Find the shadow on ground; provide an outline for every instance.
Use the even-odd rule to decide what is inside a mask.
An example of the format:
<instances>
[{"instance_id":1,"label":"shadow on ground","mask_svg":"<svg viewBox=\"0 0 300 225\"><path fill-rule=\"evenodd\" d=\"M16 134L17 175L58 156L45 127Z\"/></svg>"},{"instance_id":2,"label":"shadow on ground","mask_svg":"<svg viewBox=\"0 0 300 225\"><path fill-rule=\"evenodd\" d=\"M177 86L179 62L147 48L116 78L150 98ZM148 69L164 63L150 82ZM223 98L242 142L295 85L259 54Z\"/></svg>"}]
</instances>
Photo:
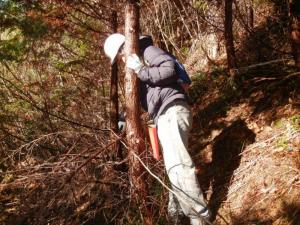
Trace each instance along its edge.
<instances>
[{"instance_id":1,"label":"shadow on ground","mask_svg":"<svg viewBox=\"0 0 300 225\"><path fill-rule=\"evenodd\" d=\"M192 155L200 154L206 147L210 147L211 154L211 159L209 163L203 163L203 158L196 160L196 164L201 164L202 173L199 176L199 180L204 193L207 193L209 201L209 206L212 211L212 219L215 219L222 202L226 201L227 191L234 172L239 167L241 159L240 153L250 144L255 142L256 133L247 126L248 120L252 120L258 123L258 126L270 125L272 122L287 116L291 116L299 111L300 107L300 80L299 71L293 67L280 64L278 65L266 66L259 70L248 71L244 74L240 74L239 82L237 82L235 87L224 84L222 88L218 86L219 96L207 98L203 96L207 93L212 93L212 87L202 91L201 95L196 96L194 108L194 124L192 145L196 146L196 152L194 148ZM246 116L247 124L244 117L239 117L239 115L228 115L229 111L234 107L238 107L244 103L251 109ZM253 224L270 224L270 221L256 221L254 217ZM212 137L213 130L219 130L221 134ZM242 218L238 218L236 225L240 224ZM291 212L300 214L297 210L290 210ZM293 225L298 223L292 222Z\"/></svg>"},{"instance_id":2,"label":"shadow on ground","mask_svg":"<svg viewBox=\"0 0 300 225\"><path fill-rule=\"evenodd\" d=\"M226 200L227 192L234 170L239 166L241 158L240 154L245 147L255 141L255 134L247 127L246 123L242 120L239 119L234 122L228 127L224 129L222 133L214 139L213 143L212 154L212 162L206 165L203 169L208 172L204 174L200 178L202 187L205 193L211 185L211 195L209 201L209 207L212 212L212 219L214 219L222 202Z\"/></svg>"},{"instance_id":3,"label":"shadow on ground","mask_svg":"<svg viewBox=\"0 0 300 225\"><path fill-rule=\"evenodd\" d=\"M277 218L276 224L277 224L300 225L300 205L296 203L287 203L283 201L281 210L280 215L277 215L278 220ZM261 219L256 218L253 216L249 216L247 212L243 214L238 216L239 217L232 218L232 225L247 225L251 224L256 225L272 225L274 224L274 220L270 219Z\"/></svg>"}]
</instances>

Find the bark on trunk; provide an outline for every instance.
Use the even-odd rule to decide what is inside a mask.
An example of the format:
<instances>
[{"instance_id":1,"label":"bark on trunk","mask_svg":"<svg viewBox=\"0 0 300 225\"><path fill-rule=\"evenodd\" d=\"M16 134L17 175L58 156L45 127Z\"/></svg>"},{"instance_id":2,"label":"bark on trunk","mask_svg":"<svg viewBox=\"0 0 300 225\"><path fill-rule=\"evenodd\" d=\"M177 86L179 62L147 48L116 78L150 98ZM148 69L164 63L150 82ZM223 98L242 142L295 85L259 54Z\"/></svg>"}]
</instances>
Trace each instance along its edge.
<instances>
[{"instance_id":1,"label":"bark on trunk","mask_svg":"<svg viewBox=\"0 0 300 225\"><path fill-rule=\"evenodd\" d=\"M118 105L118 67L116 63L111 66L111 87L110 92L111 110L110 115L111 129L115 132L119 131L118 130L118 110L119 112Z\"/></svg>"},{"instance_id":2,"label":"bark on trunk","mask_svg":"<svg viewBox=\"0 0 300 225\"><path fill-rule=\"evenodd\" d=\"M118 110L119 112L118 105L118 67L117 63L113 63L111 67L111 74L110 93L110 100L111 104L110 111L110 122L111 128L113 131L117 132L118 128ZM112 10L111 16L111 20L112 32L115 33L117 32L117 12L114 10ZM111 5L113 9L114 4L114 0L111 0Z\"/></svg>"},{"instance_id":3,"label":"bark on trunk","mask_svg":"<svg viewBox=\"0 0 300 225\"><path fill-rule=\"evenodd\" d=\"M148 210L146 201L148 193L144 172L145 172L142 166L134 156L134 154L142 157L143 153L145 150L145 146L141 124L140 117L140 105L138 89L138 80L136 75L133 70L126 68L125 81L126 114L126 135L129 148L130 164L130 170L131 192L138 205L139 203L143 216L143 224L152 224L151 218L151 214ZM125 10L125 58L134 53L138 55L139 49L138 43L139 33L139 0L127 0Z\"/></svg>"},{"instance_id":4,"label":"bark on trunk","mask_svg":"<svg viewBox=\"0 0 300 225\"><path fill-rule=\"evenodd\" d=\"M253 0L250 0L249 13L249 26L251 30L252 31L254 27L254 10L253 6L254 8Z\"/></svg>"},{"instance_id":5,"label":"bark on trunk","mask_svg":"<svg viewBox=\"0 0 300 225\"><path fill-rule=\"evenodd\" d=\"M110 126L113 132L118 133L118 117L119 113L118 96L118 67L117 63L114 63L111 67L111 73L110 94L110 103L111 101L110 110ZM116 6L116 0L111 0L110 2L112 10L111 17L111 22L112 32L115 33L117 32L118 21L117 17L118 17L117 11L113 8ZM120 142L116 142L116 144L112 146L112 155L119 159L119 160L123 158L121 144L120 146ZM112 139L115 138L113 133L111 136Z\"/></svg>"},{"instance_id":6,"label":"bark on trunk","mask_svg":"<svg viewBox=\"0 0 300 225\"><path fill-rule=\"evenodd\" d=\"M295 66L299 68L300 68L300 1L298 0L289 0L288 2L289 8L290 28L290 36L291 42L292 52L295 62Z\"/></svg>"},{"instance_id":7,"label":"bark on trunk","mask_svg":"<svg viewBox=\"0 0 300 225\"><path fill-rule=\"evenodd\" d=\"M235 51L234 47L233 36L233 31L232 26L233 28L232 15L232 6L233 0L225 0L225 19L224 24L225 30L224 32L226 49L227 57L228 69L230 73L231 77L235 75L236 63Z\"/></svg>"}]
</instances>

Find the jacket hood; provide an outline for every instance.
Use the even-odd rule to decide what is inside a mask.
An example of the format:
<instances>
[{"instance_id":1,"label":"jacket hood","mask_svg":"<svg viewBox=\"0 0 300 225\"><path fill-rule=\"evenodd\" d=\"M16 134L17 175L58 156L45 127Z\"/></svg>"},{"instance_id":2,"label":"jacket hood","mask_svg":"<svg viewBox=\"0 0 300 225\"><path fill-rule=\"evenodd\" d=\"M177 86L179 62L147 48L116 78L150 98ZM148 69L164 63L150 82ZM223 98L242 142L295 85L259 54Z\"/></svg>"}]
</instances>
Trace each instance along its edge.
<instances>
[{"instance_id":1,"label":"jacket hood","mask_svg":"<svg viewBox=\"0 0 300 225\"><path fill-rule=\"evenodd\" d=\"M147 60L151 65L155 64L155 60L156 60L158 56L167 54L161 49L157 47L153 46L150 46L146 48L143 55L144 60Z\"/></svg>"},{"instance_id":2,"label":"jacket hood","mask_svg":"<svg viewBox=\"0 0 300 225\"><path fill-rule=\"evenodd\" d=\"M153 41L151 36L147 35L143 35L145 36L140 36L139 41L140 54L142 57L146 48L153 45Z\"/></svg>"}]
</instances>

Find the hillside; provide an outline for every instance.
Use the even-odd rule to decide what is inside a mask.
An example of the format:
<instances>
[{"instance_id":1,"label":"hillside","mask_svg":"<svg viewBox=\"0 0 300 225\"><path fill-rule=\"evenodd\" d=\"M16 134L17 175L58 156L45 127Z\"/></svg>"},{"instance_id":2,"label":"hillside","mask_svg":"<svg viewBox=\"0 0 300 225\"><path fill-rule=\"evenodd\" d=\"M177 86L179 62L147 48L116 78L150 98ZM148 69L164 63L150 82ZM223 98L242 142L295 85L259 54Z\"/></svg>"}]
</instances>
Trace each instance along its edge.
<instances>
[{"instance_id":1,"label":"hillside","mask_svg":"<svg viewBox=\"0 0 300 225\"><path fill-rule=\"evenodd\" d=\"M59 0L0 0L0 225L172 225L167 212L170 183L166 175L163 160L156 161L152 154L147 133L148 114L141 113L137 92L131 96L131 90L138 90L136 75L126 68L120 56L117 65L112 66L103 45L109 35L116 32L126 34L127 27L136 38L125 38L133 41L132 49L124 48L125 53L138 52L138 35L150 35L156 46L173 54L184 64L193 81L189 91L194 122L190 142L190 151L197 168L197 174L206 199L213 213L213 225L300 225L300 75L300 1L260 0L221 1L217 0L120 0L89 0L81 1ZM124 130L118 129L118 121L127 111L127 124L136 123ZM114 41L109 49L118 51L122 46L118 46ZM135 21L137 26L127 25L129 21Z\"/></svg>"},{"instance_id":2,"label":"hillside","mask_svg":"<svg viewBox=\"0 0 300 225\"><path fill-rule=\"evenodd\" d=\"M210 206L216 219L214 224L233 224L237 225L244 224L288 224L293 225L300 224L300 182L299 178L300 160L300 98L299 94L300 82L299 72L295 71L291 66L283 64L273 64L249 70L245 73L240 75L244 80L234 86L225 74L221 71L211 74L209 80L201 79L201 75L194 77L196 81L192 91L194 102L193 110L194 114L194 125L193 136L191 145L194 157L199 167L199 177Z\"/></svg>"}]
</instances>

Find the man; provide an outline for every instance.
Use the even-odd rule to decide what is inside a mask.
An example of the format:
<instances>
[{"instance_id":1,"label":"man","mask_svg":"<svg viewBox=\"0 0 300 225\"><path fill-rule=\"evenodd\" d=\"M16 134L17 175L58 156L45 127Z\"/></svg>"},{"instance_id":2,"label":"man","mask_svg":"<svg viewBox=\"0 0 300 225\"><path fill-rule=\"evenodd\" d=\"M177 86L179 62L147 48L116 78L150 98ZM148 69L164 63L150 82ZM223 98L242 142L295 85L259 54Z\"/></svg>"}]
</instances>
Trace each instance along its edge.
<instances>
[{"instance_id":1,"label":"man","mask_svg":"<svg viewBox=\"0 0 300 225\"><path fill-rule=\"evenodd\" d=\"M198 225L205 224L205 221L209 221L210 213L204 201L202 193L195 174L195 166L187 150L188 146L188 138L192 122L192 117L191 112L187 103L185 93L179 81L179 77L175 70L175 63L174 58L161 49L154 46L151 37L143 35L140 39L140 56L143 61L136 55L129 56L126 63L126 67L133 69L139 78L140 100L142 106L149 114L157 126L158 131L158 135L162 148L165 166L171 185L172 191L169 195L168 213L170 217L176 219L178 215L183 213L190 218L191 225ZM104 48L105 54L111 58L111 64L115 62L118 54L122 54L122 50L125 39L124 35L115 33L109 36L105 41Z\"/></svg>"}]
</instances>

